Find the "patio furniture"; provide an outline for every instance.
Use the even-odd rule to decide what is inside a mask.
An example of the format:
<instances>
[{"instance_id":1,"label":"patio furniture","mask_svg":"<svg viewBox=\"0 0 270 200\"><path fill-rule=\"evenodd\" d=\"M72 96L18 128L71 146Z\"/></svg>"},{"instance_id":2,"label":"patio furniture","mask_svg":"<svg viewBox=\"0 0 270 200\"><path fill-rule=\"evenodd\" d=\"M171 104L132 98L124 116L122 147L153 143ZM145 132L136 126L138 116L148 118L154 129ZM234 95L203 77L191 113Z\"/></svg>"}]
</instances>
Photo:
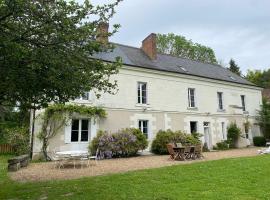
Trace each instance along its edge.
<instances>
[{"instance_id":1,"label":"patio furniture","mask_svg":"<svg viewBox=\"0 0 270 200\"><path fill-rule=\"evenodd\" d=\"M76 165L77 161L81 161L80 163L82 164L82 161L86 160L88 160L89 155L88 151L60 151L55 153L59 158L62 165L64 165L63 162L64 161L72 161L73 163L73 167L76 168ZM89 160L87 165L89 166Z\"/></svg>"},{"instance_id":2,"label":"patio furniture","mask_svg":"<svg viewBox=\"0 0 270 200\"><path fill-rule=\"evenodd\" d=\"M97 148L95 155L96 156L90 156L88 157L90 161L91 160L95 160L95 164L97 165L97 160L99 159L98 154L99 156L99 149Z\"/></svg>"},{"instance_id":3,"label":"patio furniture","mask_svg":"<svg viewBox=\"0 0 270 200\"><path fill-rule=\"evenodd\" d=\"M176 159L177 155L177 154L174 150L174 145L170 143L171 144L167 144L167 149L169 153L171 159L174 160Z\"/></svg>"},{"instance_id":4,"label":"patio furniture","mask_svg":"<svg viewBox=\"0 0 270 200\"><path fill-rule=\"evenodd\" d=\"M181 160L181 161L185 160L185 147L173 147L173 149L176 155L175 158L175 160Z\"/></svg>"},{"instance_id":5,"label":"patio furniture","mask_svg":"<svg viewBox=\"0 0 270 200\"><path fill-rule=\"evenodd\" d=\"M185 146L184 153L185 159L190 159L191 157L191 146Z\"/></svg>"},{"instance_id":6,"label":"patio furniture","mask_svg":"<svg viewBox=\"0 0 270 200\"><path fill-rule=\"evenodd\" d=\"M194 150L195 152L194 151L195 157L196 158L202 158L203 157L202 152L202 145L200 144L201 145L196 145Z\"/></svg>"},{"instance_id":7,"label":"patio furniture","mask_svg":"<svg viewBox=\"0 0 270 200\"><path fill-rule=\"evenodd\" d=\"M183 147L182 143L176 143L176 147Z\"/></svg>"},{"instance_id":8,"label":"patio furniture","mask_svg":"<svg viewBox=\"0 0 270 200\"><path fill-rule=\"evenodd\" d=\"M195 146L190 146L190 159L196 159L195 154Z\"/></svg>"}]
</instances>

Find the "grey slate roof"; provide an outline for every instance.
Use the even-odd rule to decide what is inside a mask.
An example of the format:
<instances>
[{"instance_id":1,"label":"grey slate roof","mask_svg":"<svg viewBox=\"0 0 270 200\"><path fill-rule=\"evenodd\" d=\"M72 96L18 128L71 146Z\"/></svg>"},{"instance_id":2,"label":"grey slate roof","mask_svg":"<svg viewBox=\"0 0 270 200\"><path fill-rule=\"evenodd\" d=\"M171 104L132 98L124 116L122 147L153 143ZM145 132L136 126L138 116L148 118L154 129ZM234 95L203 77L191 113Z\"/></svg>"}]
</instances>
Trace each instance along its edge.
<instances>
[{"instance_id":1,"label":"grey slate roof","mask_svg":"<svg viewBox=\"0 0 270 200\"><path fill-rule=\"evenodd\" d=\"M115 61L115 57L119 56L122 58L123 64L138 67L156 70L184 74L202 77L219 80L236 83L255 86L254 84L224 68L218 65L205 63L183 58L162 54L157 54L157 60L151 60L140 48L132 47L120 44L113 43L115 47L113 51L105 53L100 53L93 56L96 58L111 62Z\"/></svg>"}]
</instances>

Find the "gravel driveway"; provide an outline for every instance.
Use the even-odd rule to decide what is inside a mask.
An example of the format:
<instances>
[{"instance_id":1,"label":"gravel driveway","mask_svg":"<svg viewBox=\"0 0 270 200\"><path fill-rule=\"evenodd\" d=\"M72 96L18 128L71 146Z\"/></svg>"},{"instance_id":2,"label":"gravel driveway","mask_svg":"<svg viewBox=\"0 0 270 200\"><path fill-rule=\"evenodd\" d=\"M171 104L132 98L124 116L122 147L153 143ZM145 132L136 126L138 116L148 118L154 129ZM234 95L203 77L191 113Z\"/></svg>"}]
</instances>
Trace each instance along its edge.
<instances>
[{"instance_id":1,"label":"gravel driveway","mask_svg":"<svg viewBox=\"0 0 270 200\"><path fill-rule=\"evenodd\" d=\"M31 163L27 168L23 168L16 172L9 172L10 177L14 180L23 182L30 181L43 181L47 180L68 179L73 179L90 176L94 176L124 172L143 169L156 168L167 166L175 165L186 164L197 162L201 162L211 160L215 160L227 158L243 157L256 156L258 148L251 147L253 148L236 149L232 150L211 152L203 153L204 159L200 160L190 161L174 161L170 160L168 155L161 156L153 155L140 156L131 158L114 159L97 161L99 162L96 166L92 160L90 167L82 167L78 166L75 170L72 166L62 169L54 169L54 163L50 162L44 163Z\"/></svg>"}]
</instances>

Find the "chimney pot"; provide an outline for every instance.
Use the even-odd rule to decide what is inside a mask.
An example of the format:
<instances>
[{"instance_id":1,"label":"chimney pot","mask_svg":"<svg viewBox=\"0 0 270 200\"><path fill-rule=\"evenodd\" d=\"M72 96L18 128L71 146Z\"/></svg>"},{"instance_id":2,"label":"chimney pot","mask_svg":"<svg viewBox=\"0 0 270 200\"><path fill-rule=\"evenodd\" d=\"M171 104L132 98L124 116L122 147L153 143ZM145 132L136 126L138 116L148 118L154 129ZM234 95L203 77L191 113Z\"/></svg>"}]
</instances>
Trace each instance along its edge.
<instances>
[{"instance_id":1,"label":"chimney pot","mask_svg":"<svg viewBox=\"0 0 270 200\"><path fill-rule=\"evenodd\" d=\"M157 55L156 40L156 34L152 33L146 37L142 42L142 46L141 48L144 52L151 60L155 60L157 59Z\"/></svg>"}]
</instances>

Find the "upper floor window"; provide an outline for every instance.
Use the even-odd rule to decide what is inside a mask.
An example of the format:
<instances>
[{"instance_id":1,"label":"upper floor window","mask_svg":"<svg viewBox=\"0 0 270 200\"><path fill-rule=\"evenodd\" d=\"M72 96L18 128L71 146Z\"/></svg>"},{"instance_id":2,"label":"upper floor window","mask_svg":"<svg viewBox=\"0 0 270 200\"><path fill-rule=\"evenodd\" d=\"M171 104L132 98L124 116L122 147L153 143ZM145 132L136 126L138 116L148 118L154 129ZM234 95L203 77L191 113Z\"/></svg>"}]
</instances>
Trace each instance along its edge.
<instances>
[{"instance_id":1,"label":"upper floor window","mask_svg":"<svg viewBox=\"0 0 270 200\"><path fill-rule=\"evenodd\" d=\"M141 131L146 137L147 139L148 137L148 120L139 120L139 128Z\"/></svg>"},{"instance_id":2,"label":"upper floor window","mask_svg":"<svg viewBox=\"0 0 270 200\"><path fill-rule=\"evenodd\" d=\"M246 111L246 104L245 99L245 95L241 95L241 102L243 111Z\"/></svg>"},{"instance_id":3,"label":"upper floor window","mask_svg":"<svg viewBox=\"0 0 270 200\"><path fill-rule=\"evenodd\" d=\"M138 94L138 103L141 104L147 104L147 83L144 83L140 82L139 81L137 90Z\"/></svg>"},{"instance_id":4,"label":"upper floor window","mask_svg":"<svg viewBox=\"0 0 270 200\"><path fill-rule=\"evenodd\" d=\"M218 104L218 108L219 110L223 110L224 109L223 102L223 93L221 92L217 92Z\"/></svg>"},{"instance_id":5,"label":"upper floor window","mask_svg":"<svg viewBox=\"0 0 270 200\"><path fill-rule=\"evenodd\" d=\"M72 120L71 133L71 142L87 142L89 137L89 120L87 119L74 119Z\"/></svg>"},{"instance_id":6,"label":"upper floor window","mask_svg":"<svg viewBox=\"0 0 270 200\"><path fill-rule=\"evenodd\" d=\"M191 108L195 108L196 107L195 98L195 89L193 88L188 88L188 97L189 107Z\"/></svg>"}]
</instances>

